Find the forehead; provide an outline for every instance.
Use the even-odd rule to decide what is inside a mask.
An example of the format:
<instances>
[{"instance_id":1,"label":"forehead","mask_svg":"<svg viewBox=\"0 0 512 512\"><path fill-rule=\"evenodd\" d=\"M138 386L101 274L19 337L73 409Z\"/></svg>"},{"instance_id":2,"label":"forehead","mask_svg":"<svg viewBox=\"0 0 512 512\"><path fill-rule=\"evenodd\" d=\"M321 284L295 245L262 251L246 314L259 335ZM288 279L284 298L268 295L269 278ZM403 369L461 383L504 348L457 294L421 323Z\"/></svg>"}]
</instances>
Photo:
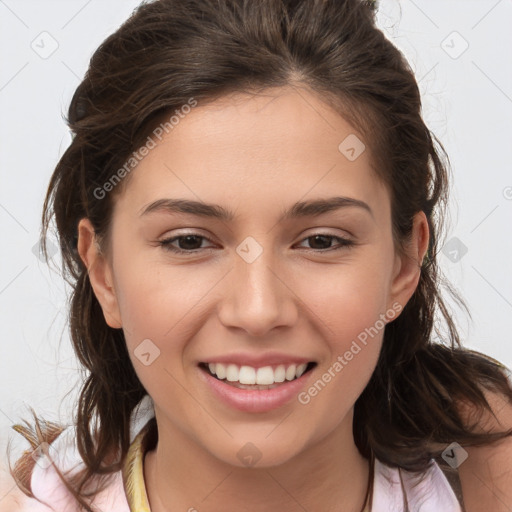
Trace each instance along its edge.
<instances>
[{"instance_id":1,"label":"forehead","mask_svg":"<svg viewBox=\"0 0 512 512\"><path fill-rule=\"evenodd\" d=\"M334 187L344 195L366 200L382 194L382 185L371 168L371 158L368 141L340 115L309 90L286 87L255 94L241 93L231 94L206 104L187 109L187 113L174 118L179 120L156 144L131 173L126 192L131 204L140 206L159 197L186 197L197 200L229 202L236 206L243 204L264 205L267 201L289 202L286 198L297 200L308 195L319 196L329 194Z\"/></svg>"},{"instance_id":2,"label":"forehead","mask_svg":"<svg viewBox=\"0 0 512 512\"><path fill-rule=\"evenodd\" d=\"M255 156L262 164L265 157L279 158L278 163L302 156L310 156L312 152L318 156L339 156L339 143L350 135L356 135L356 129L311 91L306 89L287 86L282 88L269 89L258 94L242 93L233 93L206 104L194 108L180 119L169 134L168 141L176 146L183 143L209 148L211 153L216 154L225 149L230 149L233 154L245 160ZM208 154L201 157L208 158Z\"/></svg>"}]
</instances>

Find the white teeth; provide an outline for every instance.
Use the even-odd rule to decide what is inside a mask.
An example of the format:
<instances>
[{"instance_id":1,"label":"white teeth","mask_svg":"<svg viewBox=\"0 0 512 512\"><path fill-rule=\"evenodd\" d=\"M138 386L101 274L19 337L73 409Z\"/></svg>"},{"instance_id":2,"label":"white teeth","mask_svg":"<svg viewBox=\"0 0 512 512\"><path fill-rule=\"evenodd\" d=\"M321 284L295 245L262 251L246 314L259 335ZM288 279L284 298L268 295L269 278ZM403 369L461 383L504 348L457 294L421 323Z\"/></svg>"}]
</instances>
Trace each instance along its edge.
<instances>
[{"instance_id":1,"label":"white teeth","mask_svg":"<svg viewBox=\"0 0 512 512\"><path fill-rule=\"evenodd\" d=\"M256 375L256 383L259 385L269 385L274 384L274 372L272 368L273 367L268 366L267 367L263 367L258 369Z\"/></svg>"},{"instance_id":2,"label":"white teeth","mask_svg":"<svg viewBox=\"0 0 512 512\"><path fill-rule=\"evenodd\" d=\"M209 366L210 371L214 374L216 374L218 378L222 380L226 378L226 366L221 364L211 364L211 366L210 365ZM213 366L213 370L211 367L212 366Z\"/></svg>"},{"instance_id":3,"label":"white teeth","mask_svg":"<svg viewBox=\"0 0 512 512\"><path fill-rule=\"evenodd\" d=\"M305 371L307 366L307 363L303 363L303 364L297 366L296 372L296 376L297 378L301 376Z\"/></svg>"},{"instance_id":4,"label":"white teeth","mask_svg":"<svg viewBox=\"0 0 512 512\"><path fill-rule=\"evenodd\" d=\"M284 365L279 365L274 371L274 379L275 383L281 383L285 381L286 371L286 369Z\"/></svg>"},{"instance_id":5,"label":"white teeth","mask_svg":"<svg viewBox=\"0 0 512 512\"><path fill-rule=\"evenodd\" d=\"M242 366L240 369L238 381L242 384L255 384L256 382L256 372L254 368L247 366Z\"/></svg>"},{"instance_id":6,"label":"white teeth","mask_svg":"<svg viewBox=\"0 0 512 512\"><path fill-rule=\"evenodd\" d=\"M281 364L275 368L267 366L256 369L246 365L240 367L234 364L227 365L220 363L208 363L208 367L211 373L215 375L221 380L226 379L230 382L238 382L245 385L271 385L275 383L283 383L285 380L290 381L303 375L307 367L307 362L299 365L293 364L286 366Z\"/></svg>"},{"instance_id":7,"label":"white teeth","mask_svg":"<svg viewBox=\"0 0 512 512\"><path fill-rule=\"evenodd\" d=\"M233 382L238 381L239 377L239 370L238 366L234 364L231 364L227 366L226 371L226 379L231 382Z\"/></svg>"},{"instance_id":8,"label":"white teeth","mask_svg":"<svg viewBox=\"0 0 512 512\"><path fill-rule=\"evenodd\" d=\"M294 364L290 366L286 369L285 377L286 375L286 380L290 381L294 379L296 376L296 365Z\"/></svg>"}]
</instances>

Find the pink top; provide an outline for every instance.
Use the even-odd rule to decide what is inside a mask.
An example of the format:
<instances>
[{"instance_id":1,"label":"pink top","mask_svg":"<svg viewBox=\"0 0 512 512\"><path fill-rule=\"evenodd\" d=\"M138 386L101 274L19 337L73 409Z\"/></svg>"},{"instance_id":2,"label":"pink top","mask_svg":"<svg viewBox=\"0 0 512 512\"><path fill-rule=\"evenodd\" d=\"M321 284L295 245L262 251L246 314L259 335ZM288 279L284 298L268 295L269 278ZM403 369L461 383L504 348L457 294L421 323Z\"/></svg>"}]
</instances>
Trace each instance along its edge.
<instances>
[{"instance_id":1,"label":"pink top","mask_svg":"<svg viewBox=\"0 0 512 512\"><path fill-rule=\"evenodd\" d=\"M153 402L147 394L132 414L131 423L132 460L130 470L133 474L133 481L140 481L141 492L126 492L123 480L123 469L115 473L109 486L94 498L92 505L108 512L145 512L150 510L146 500L142 469L143 455L140 442L143 436L143 428L154 415ZM401 471L403 483L408 499L410 512L462 512L454 493L444 474L435 461L419 484L414 487L414 475L405 471ZM25 508L31 512L78 512L78 506L58 476L52 464L46 464L44 459L39 459L33 470L31 481L31 487L33 494L47 505L38 502L34 499L29 499L30 507ZM399 469L387 467L376 459L375 467L373 512L404 512L404 501ZM52 459L62 472L69 470L73 473L83 467L75 442L74 427L70 426L52 443L49 452Z\"/></svg>"}]
</instances>

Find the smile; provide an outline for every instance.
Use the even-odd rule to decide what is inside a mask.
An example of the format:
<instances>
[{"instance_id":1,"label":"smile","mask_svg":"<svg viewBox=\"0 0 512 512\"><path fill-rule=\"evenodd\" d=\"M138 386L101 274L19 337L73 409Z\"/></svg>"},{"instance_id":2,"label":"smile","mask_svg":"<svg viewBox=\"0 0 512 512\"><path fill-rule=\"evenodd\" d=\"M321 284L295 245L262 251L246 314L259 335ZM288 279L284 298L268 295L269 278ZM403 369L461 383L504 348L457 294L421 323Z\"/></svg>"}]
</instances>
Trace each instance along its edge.
<instances>
[{"instance_id":1,"label":"smile","mask_svg":"<svg viewBox=\"0 0 512 512\"><path fill-rule=\"evenodd\" d=\"M316 365L315 361L310 363L269 365L257 368L246 365L215 363L201 363L200 367L219 380L236 385L242 385L248 389L258 389L259 385L264 387L259 389L266 389L270 386L288 381L293 381L312 369Z\"/></svg>"},{"instance_id":2,"label":"smile","mask_svg":"<svg viewBox=\"0 0 512 512\"><path fill-rule=\"evenodd\" d=\"M272 411L292 402L308 383L312 374L312 370L317 366L316 362L304 362L298 363L282 363L274 365L267 364L259 367L235 364L231 362L217 363L201 362L198 366L200 378L213 397L229 407L247 413L263 413Z\"/></svg>"}]
</instances>

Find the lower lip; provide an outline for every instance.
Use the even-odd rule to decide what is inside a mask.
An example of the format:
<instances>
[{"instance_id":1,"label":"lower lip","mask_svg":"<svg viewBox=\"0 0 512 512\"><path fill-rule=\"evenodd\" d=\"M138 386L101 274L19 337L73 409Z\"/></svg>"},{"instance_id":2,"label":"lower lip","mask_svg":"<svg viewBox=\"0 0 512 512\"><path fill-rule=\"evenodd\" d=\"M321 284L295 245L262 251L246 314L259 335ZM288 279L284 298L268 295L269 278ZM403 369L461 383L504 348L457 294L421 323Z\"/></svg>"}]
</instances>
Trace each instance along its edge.
<instances>
[{"instance_id":1,"label":"lower lip","mask_svg":"<svg viewBox=\"0 0 512 512\"><path fill-rule=\"evenodd\" d=\"M216 396L222 401L228 405L241 411L254 413L271 411L284 405L297 396L306 383L313 370L308 371L300 377L292 381L287 381L272 389L264 390L254 390L240 389L225 383L209 374L206 370L199 368L201 375Z\"/></svg>"}]
</instances>

